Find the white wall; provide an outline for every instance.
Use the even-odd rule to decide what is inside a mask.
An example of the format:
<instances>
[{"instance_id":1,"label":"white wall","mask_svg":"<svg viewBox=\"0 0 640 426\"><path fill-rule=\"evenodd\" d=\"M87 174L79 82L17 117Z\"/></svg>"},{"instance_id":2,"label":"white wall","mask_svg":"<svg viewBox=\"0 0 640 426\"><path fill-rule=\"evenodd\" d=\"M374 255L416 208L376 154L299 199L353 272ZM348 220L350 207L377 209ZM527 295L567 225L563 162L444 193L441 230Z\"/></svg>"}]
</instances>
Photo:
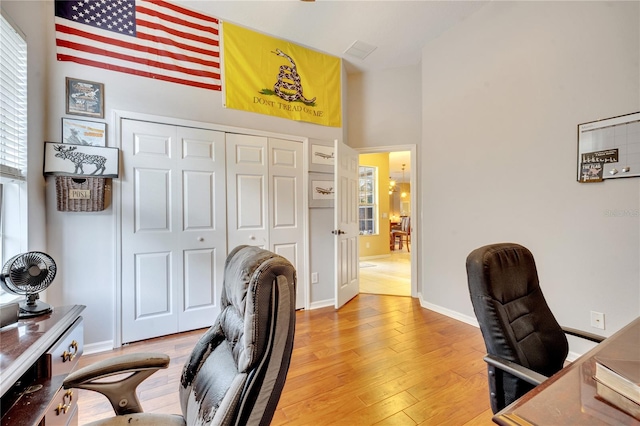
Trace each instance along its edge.
<instances>
[{"instance_id":1,"label":"white wall","mask_svg":"<svg viewBox=\"0 0 640 426\"><path fill-rule=\"evenodd\" d=\"M640 178L585 184L576 183L577 124L585 122L640 111L640 15L638 2L493 2L424 48L422 58L422 146L421 153L423 232L421 237L423 276L421 287L423 302L428 306L475 320L468 294L465 266L466 255L478 246L508 240L526 245L536 257L542 288L560 324L598 332L589 325L589 310L605 313L607 329L602 334L609 335L640 314L640 216ZM608 215L608 211L629 212L619 217Z\"/></svg>"},{"instance_id":2,"label":"white wall","mask_svg":"<svg viewBox=\"0 0 640 426\"><path fill-rule=\"evenodd\" d=\"M115 311L114 293L116 282L115 271L115 213L112 207L97 213L80 213L58 212L56 208L55 179L47 178L44 192L42 172L43 141L61 141L61 117L65 116L65 76L105 83L105 105L109 144L115 145L113 114L116 110L142 113L189 120L326 140L343 140L343 129L315 125L223 108L221 93L98 69L56 60L55 51L53 1L12 1L2 0L2 7L13 19L27 37L29 54L29 177L35 202L30 205L30 217L35 217L30 230L31 234L40 236L41 241L37 248L46 251L53 256L58 266L58 274L54 283L47 292L46 301L54 305L71 304L85 304L85 339L88 344L111 341L115 337L113 328Z\"/></svg>"},{"instance_id":3,"label":"white wall","mask_svg":"<svg viewBox=\"0 0 640 426\"><path fill-rule=\"evenodd\" d=\"M347 111L348 124L347 141L349 146L356 148L384 146L419 144L421 139L421 83L420 64L414 66L348 75L347 95L349 100Z\"/></svg>"}]
</instances>

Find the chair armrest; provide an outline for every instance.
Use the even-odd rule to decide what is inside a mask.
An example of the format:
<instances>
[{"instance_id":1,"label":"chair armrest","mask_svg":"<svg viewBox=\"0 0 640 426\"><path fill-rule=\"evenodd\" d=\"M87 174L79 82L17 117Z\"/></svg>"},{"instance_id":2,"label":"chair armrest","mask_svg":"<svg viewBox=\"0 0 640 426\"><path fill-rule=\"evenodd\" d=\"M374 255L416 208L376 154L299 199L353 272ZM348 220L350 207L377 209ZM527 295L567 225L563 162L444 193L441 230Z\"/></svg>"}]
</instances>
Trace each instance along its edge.
<instances>
[{"instance_id":1,"label":"chair armrest","mask_svg":"<svg viewBox=\"0 0 640 426\"><path fill-rule=\"evenodd\" d=\"M562 330L567 334L575 336L597 343L601 343L605 338L605 337L590 333L580 330L568 327L562 326Z\"/></svg>"},{"instance_id":2,"label":"chair armrest","mask_svg":"<svg viewBox=\"0 0 640 426\"><path fill-rule=\"evenodd\" d=\"M119 415L143 412L136 394L137 387L140 383L159 369L168 367L170 359L167 355L151 353L138 353L119 356L98 362L74 371L65 378L63 385L64 389L75 388L97 391L108 398L116 414Z\"/></svg>"},{"instance_id":3,"label":"chair armrest","mask_svg":"<svg viewBox=\"0 0 640 426\"><path fill-rule=\"evenodd\" d=\"M503 371L511 374L527 382L536 386L540 384L549 377L543 375L523 366L488 353L484 358L485 362Z\"/></svg>"}]
</instances>

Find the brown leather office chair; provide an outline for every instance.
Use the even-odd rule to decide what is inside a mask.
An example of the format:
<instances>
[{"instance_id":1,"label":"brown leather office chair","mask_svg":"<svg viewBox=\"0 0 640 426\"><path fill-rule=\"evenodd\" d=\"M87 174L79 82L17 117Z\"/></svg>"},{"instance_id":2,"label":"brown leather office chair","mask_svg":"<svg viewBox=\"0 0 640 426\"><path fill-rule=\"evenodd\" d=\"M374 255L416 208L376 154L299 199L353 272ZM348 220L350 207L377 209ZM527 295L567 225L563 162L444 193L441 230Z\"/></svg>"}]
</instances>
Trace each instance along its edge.
<instances>
[{"instance_id":1,"label":"brown leather office chair","mask_svg":"<svg viewBox=\"0 0 640 426\"><path fill-rule=\"evenodd\" d=\"M213 325L198 342L183 369L178 392L183 415L166 415L143 413L136 392L137 385L160 368L166 368L170 362L168 356L161 354L135 354L116 357L88 366L70 374L64 381L64 387L94 390L103 393L110 401L117 416L95 422L91 425L126 425L130 424L159 426L170 425L268 425L273 416L285 382L293 346L295 322L295 298L296 270L286 259L271 252L252 246L240 246L233 250L226 259L221 302L221 312ZM114 377L124 373L130 374L121 380Z\"/></svg>"},{"instance_id":2,"label":"brown leather office chair","mask_svg":"<svg viewBox=\"0 0 640 426\"><path fill-rule=\"evenodd\" d=\"M568 352L568 344L565 333L600 343L603 337L559 325L547 304L540 287L534 258L530 251L521 245L510 243L500 243L481 247L471 252L467 257L466 264L471 301L485 342L487 353L484 359L487 363L491 409L496 413L563 368Z\"/></svg>"},{"instance_id":3,"label":"brown leather office chair","mask_svg":"<svg viewBox=\"0 0 640 426\"><path fill-rule=\"evenodd\" d=\"M395 245L397 238L399 241L399 248L403 248L403 244L406 244L407 250L409 253L410 249L410 245L409 247L411 232L411 221L409 216L401 217L400 229L391 231L393 244Z\"/></svg>"}]
</instances>

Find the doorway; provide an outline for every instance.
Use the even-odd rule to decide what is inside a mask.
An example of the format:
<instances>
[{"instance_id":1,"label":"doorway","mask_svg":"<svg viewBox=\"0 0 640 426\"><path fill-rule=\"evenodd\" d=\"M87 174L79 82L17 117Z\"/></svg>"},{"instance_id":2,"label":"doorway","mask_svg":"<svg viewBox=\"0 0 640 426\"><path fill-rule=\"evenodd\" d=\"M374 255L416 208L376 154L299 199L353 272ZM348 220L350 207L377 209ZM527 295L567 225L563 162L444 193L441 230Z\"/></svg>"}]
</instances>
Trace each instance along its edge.
<instances>
[{"instance_id":1,"label":"doorway","mask_svg":"<svg viewBox=\"0 0 640 426\"><path fill-rule=\"evenodd\" d=\"M417 192L415 166L416 150L415 145L392 147L364 148L359 149L361 171L366 174L361 176L361 187L370 189L372 184L376 187L375 216L377 220L375 232L371 232L371 225L365 223L361 228L360 237L360 260L359 264L360 292L365 293L417 297L417 270L415 261L419 248L415 237L417 224L409 219L413 216L417 217ZM408 220L408 235L399 236L400 224ZM360 204L360 219L368 217L367 207ZM371 169L375 169L376 179L371 182ZM366 194L361 192L360 201L367 201Z\"/></svg>"}]
</instances>

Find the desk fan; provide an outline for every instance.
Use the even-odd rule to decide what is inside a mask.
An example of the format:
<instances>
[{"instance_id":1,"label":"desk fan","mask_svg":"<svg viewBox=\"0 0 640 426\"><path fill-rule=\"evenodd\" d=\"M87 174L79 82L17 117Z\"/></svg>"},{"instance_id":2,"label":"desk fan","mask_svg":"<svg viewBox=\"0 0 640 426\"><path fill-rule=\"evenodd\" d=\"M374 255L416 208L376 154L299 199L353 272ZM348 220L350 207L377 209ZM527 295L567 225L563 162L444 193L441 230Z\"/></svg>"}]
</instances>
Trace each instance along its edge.
<instances>
[{"instance_id":1,"label":"desk fan","mask_svg":"<svg viewBox=\"0 0 640 426\"><path fill-rule=\"evenodd\" d=\"M26 300L19 303L20 307L19 318L29 318L45 314L52 311L51 306L39 300L39 293L45 290L52 282L56 274L57 269L54 260L48 255L41 252L34 251L16 255L8 260L5 264L0 274L0 285L7 291L14 294L26 296Z\"/></svg>"}]
</instances>

